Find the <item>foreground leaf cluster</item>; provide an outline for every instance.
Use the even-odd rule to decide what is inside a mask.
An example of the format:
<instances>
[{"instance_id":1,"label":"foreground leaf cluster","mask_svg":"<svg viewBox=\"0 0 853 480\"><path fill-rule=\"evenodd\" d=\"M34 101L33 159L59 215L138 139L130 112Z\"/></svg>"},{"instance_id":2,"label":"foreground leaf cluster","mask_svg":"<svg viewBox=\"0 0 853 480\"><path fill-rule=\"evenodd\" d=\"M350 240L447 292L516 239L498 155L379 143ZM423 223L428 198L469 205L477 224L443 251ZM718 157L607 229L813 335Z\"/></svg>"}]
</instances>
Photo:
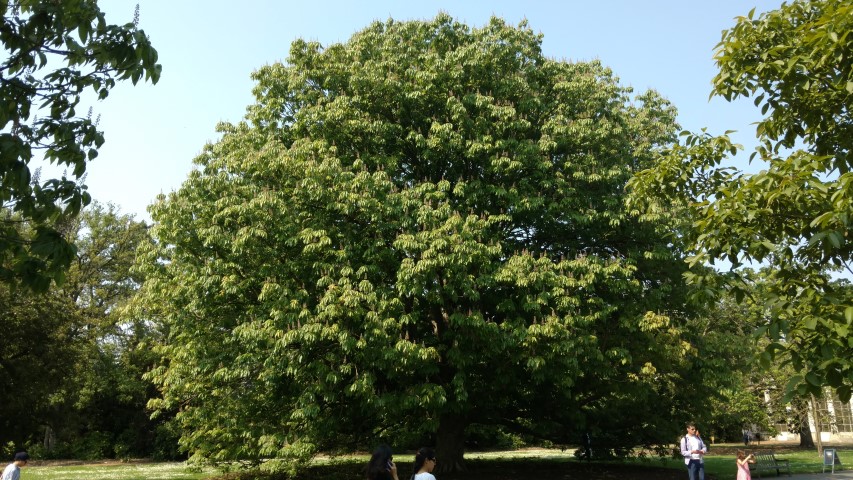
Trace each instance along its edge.
<instances>
[{"instance_id":1,"label":"foreground leaf cluster","mask_svg":"<svg viewBox=\"0 0 853 480\"><path fill-rule=\"evenodd\" d=\"M640 173L631 184L636 202L648 216L666 215L653 199L681 199L693 227L680 239L693 254L690 263L729 261L734 274L726 282L712 281L699 274L689 280L712 291L727 287L741 299L751 291L739 271L744 264L762 264L767 286L760 299L768 308L757 332L769 340L761 361L766 365L779 360L790 364L796 373L786 387L789 396L821 393L822 386L832 386L841 398L848 401L853 391L853 336L853 291L849 282L853 250L850 236L853 213L853 117L853 4L843 0L795 1L755 18L752 12L726 31L714 55L721 72L715 77L713 94L728 99L751 96L765 118L757 123L756 134L760 144L751 157L767 168L752 175L726 166L725 159L739 148L726 136L686 134L684 141L665 151L656 167Z\"/></svg>"},{"instance_id":2,"label":"foreground leaf cluster","mask_svg":"<svg viewBox=\"0 0 853 480\"><path fill-rule=\"evenodd\" d=\"M157 83L161 71L156 52L143 30L138 28L136 22L119 25L108 24L96 0L31 1L1 0L0 40L3 50L0 66L0 216L0 281L21 282L40 291L46 291L52 280L61 281L75 254L74 247L56 225L76 216L91 199L82 182L87 163L96 158L105 138L90 113L78 111L85 91L94 92L95 98L105 99L118 80L130 80L135 85L141 78ZM43 180L33 173L31 163L42 159L67 169L61 178ZM19 228L20 221L29 224L30 228Z\"/></svg>"}]
</instances>

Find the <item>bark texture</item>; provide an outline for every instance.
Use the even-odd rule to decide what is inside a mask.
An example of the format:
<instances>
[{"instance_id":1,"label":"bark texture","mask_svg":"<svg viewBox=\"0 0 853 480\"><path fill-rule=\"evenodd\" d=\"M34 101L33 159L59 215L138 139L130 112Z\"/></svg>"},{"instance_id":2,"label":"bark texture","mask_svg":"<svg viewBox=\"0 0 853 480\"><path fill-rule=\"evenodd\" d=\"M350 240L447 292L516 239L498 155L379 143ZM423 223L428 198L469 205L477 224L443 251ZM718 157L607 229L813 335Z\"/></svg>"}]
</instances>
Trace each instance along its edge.
<instances>
[{"instance_id":1,"label":"bark texture","mask_svg":"<svg viewBox=\"0 0 853 480\"><path fill-rule=\"evenodd\" d=\"M464 455L465 430L468 424L461 415L443 415L440 419L439 426L436 433L436 457L438 462L435 471L439 473L457 472L465 470Z\"/></svg>"}]
</instances>

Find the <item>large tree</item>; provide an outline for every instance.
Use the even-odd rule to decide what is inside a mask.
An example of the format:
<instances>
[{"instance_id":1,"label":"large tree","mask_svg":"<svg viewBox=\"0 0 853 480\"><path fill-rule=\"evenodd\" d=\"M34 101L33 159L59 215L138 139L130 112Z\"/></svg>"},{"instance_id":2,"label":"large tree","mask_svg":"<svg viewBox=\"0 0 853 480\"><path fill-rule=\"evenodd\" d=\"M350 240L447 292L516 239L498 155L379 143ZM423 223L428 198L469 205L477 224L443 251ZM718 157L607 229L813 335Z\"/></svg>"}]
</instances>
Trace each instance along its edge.
<instances>
[{"instance_id":1,"label":"large tree","mask_svg":"<svg viewBox=\"0 0 853 480\"><path fill-rule=\"evenodd\" d=\"M28 1L0 0L0 41L4 49L0 66L0 282L20 281L41 291L45 291L52 280L60 280L75 257L74 247L56 226L77 214L91 200L82 182L88 162L96 158L104 137L91 113L81 106L81 99L87 89L95 94L91 98L105 99L117 81L128 79L135 84L143 77L155 83L159 80L161 66L157 63L157 52L135 21L122 25L108 24L96 0ZM41 159L66 168L68 173L59 178L41 179L31 173L31 162ZM18 222L28 223L30 228L18 228Z\"/></svg>"},{"instance_id":2,"label":"large tree","mask_svg":"<svg viewBox=\"0 0 853 480\"><path fill-rule=\"evenodd\" d=\"M634 98L601 63L556 61L542 56L541 38L523 24L516 29L497 19L475 30L442 15L429 21L375 23L345 42L328 47L300 40L293 42L287 64L272 64L255 72L257 100L242 123L221 125L222 140L206 147L183 186L151 206L154 242L139 261L147 276L136 302L136 315L162 322L169 334L162 366L151 374L163 390L160 408L179 409L183 446L198 458L218 460L275 458L264 465L278 469L284 461L307 458L319 449L367 447L383 438L398 443L436 441L443 468L461 467L465 429L471 425L492 425L542 438L575 443L590 429L598 442L612 448L671 440L697 396L695 359L694 332L684 332L685 307L679 251L663 240L664 222L640 222L624 208L624 185L634 171L650 167L654 149L675 139L675 109L651 90Z\"/></svg>"},{"instance_id":3,"label":"large tree","mask_svg":"<svg viewBox=\"0 0 853 480\"><path fill-rule=\"evenodd\" d=\"M853 317L853 291L848 281L833 281L833 274L853 275L851 229L853 218L853 116L853 4L846 0L794 1L757 17L751 12L725 33L714 55L721 72L715 77L713 94L729 100L739 97L752 97L764 116L755 129L760 144L752 158L766 168L750 175L728 166L725 159L738 149L727 136L692 135L662 154L655 168L639 173L632 182L635 198L653 218L666 210L655 204L655 199L682 199L694 228L681 230L681 240L693 251L692 264L727 260L733 268L728 282L709 281L703 274L691 277L697 284L705 283L711 290L722 286L742 295L748 292L739 279L739 266L756 261L768 266L767 286L761 301L771 309L758 331L770 339L762 359L766 365L778 358L791 364L797 373L788 384L788 396L819 394L822 386L832 386L843 400L849 399L853 390L853 342L849 336Z\"/></svg>"}]
</instances>

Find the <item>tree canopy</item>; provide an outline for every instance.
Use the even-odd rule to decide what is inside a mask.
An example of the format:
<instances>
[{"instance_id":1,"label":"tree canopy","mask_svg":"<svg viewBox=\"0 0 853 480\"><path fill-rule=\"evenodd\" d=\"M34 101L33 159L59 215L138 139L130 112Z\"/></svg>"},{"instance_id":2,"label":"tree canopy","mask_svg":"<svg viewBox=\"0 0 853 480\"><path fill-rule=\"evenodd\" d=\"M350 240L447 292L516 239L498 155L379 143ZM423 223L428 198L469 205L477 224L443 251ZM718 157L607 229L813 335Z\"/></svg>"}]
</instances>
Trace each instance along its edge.
<instances>
[{"instance_id":1,"label":"tree canopy","mask_svg":"<svg viewBox=\"0 0 853 480\"><path fill-rule=\"evenodd\" d=\"M96 158L104 137L90 111L80 111L81 98L87 90L94 93L93 98L105 99L117 81L129 79L135 85L141 78L157 83L162 67L157 63L157 53L136 21L122 25L108 24L96 0L31 1L1 0L0 42L4 50L0 66L0 224L0 281L20 281L41 291L46 290L51 281L60 279L74 258L74 248L57 227L67 217L74 217L91 199L81 182L88 162ZM31 162L40 158L69 170L60 178L42 180L32 173Z\"/></svg>"},{"instance_id":2,"label":"tree canopy","mask_svg":"<svg viewBox=\"0 0 853 480\"><path fill-rule=\"evenodd\" d=\"M153 407L179 410L183 446L199 460L269 460L266 468L281 468L325 449L368 447L382 438L401 444L435 440L445 469L460 466L466 427L486 424L560 442L577 442L586 430L614 448L670 441L696 399L701 371L695 364L698 332L688 331L681 253L664 239L667 222L641 222L624 207L624 185L635 171L651 167L657 150L675 139L675 109L652 90L636 96L599 62L566 62L544 57L540 37L525 24L512 28L499 19L473 29L441 14L431 21L376 22L343 43L324 47L315 42L294 41L287 62L265 66L254 73L256 101L242 123L220 125L222 139L206 147L184 185L151 206L153 241L137 262L147 278L129 314L162 322L167 333L163 365L151 373L164 395Z\"/></svg>"},{"instance_id":3,"label":"tree canopy","mask_svg":"<svg viewBox=\"0 0 853 480\"><path fill-rule=\"evenodd\" d=\"M722 284L701 274L690 278L703 289L732 288L740 297L748 292L737 274L739 266L754 261L767 266L766 288L761 300L770 308L758 331L770 340L762 359L766 365L777 359L790 363L797 373L787 385L789 395L819 393L822 386L832 386L843 400L850 399L853 386L853 338L849 336L853 318L853 294L849 280L832 280L835 273L852 274L850 233L853 216L853 159L850 154L853 143L853 33L853 4L844 0L795 1L755 17L753 13L737 19L736 26L726 31L714 54L720 70L714 81L713 94L725 98L752 97L764 116L755 129L760 143L753 155L766 169L750 175L728 166L724 160L738 149L727 136L692 135L661 154L661 160L655 167L637 175L632 184L635 199L650 219L668 212L653 200L680 198L692 224L679 238L693 253L692 264L729 260L734 275Z\"/></svg>"}]
</instances>

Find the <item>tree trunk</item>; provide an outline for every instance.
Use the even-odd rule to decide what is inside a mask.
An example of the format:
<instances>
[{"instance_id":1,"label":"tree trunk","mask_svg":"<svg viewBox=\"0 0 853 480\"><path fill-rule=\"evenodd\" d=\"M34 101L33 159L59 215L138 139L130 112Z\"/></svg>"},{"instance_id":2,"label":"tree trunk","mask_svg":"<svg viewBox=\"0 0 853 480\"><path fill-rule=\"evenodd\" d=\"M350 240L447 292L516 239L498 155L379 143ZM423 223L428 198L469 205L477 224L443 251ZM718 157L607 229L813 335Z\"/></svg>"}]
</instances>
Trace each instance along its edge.
<instances>
[{"instance_id":1,"label":"tree trunk","mask_svg":"<svg viewBox=\"0 0 853 480\"><path fill-rule=\"evenodd\" d=\"M50 426L45 426L45 433L43 441L43 446L45 450L49 452L53 450L55 443L55 436L54 432Z\"/></svg>"},{"instance_id":2,"label":"tree trunk","mask_svg":"<svg viewBox=\"0 0 853 480\"><path fill-rule=\"evenodd\" d=\"M436 434L436 456L437 460L436 473L443 473L465 471L465 466L463 457L464 453L465 428L467 427L467 422L462 415L449 414L441 416Z\"/></svg>"},{"instance_id":3,"label":"tree trunk","mask_svg":"<svg viewBox=\"0 0 853 480\"><path fill-rule=\"evenodd\" d=\"M805 448L814 448L815 446L809 422L810 414L810 405L808 399L797 398L791 402L793 419L795 419L796 431L792 433L799 433L799 446Z\"/></svg>"},{"instance_id":4,"label":"tree trunk","mask_svg":"<svg viewBox=\"0 0 853 480\"><path fill-rule=\"evenodd\" d=\"M800 443L799 447L808 448L814 448L815 446L808 420L807 415L801 423L799 429Z\"/></svg>"},{"instance_id":5,"label":"tree trunk","mask_svg":"<svg viewBox=\"0 0 853 480\"><path fill-rule=\"evenodd\" d=\"M818 408L817 402L814 395L810 395L811 407L811 411L813 416L815 427L816 433L815 437L816 437L815 445L817 449L818 456L822 456L822 442L821 437L822 427L820 419L820 414Z\"/></svg>"}]
</instances>

